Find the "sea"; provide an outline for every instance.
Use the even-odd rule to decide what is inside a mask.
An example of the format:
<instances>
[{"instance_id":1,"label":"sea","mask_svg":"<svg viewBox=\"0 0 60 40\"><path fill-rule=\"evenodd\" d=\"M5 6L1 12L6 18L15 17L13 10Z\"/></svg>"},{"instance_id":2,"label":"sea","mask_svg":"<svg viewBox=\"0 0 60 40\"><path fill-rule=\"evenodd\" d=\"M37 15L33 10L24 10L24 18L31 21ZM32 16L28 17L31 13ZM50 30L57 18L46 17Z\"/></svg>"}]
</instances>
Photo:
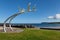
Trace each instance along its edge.
<instances>
[{"instance_id":1,"label":"sea","mask_svg":"<svg viewBox=\"0 0 60 40\"><path fill-rule=\"evenodd\" d=\"M31 24L27 23L26 25L31 25L37 27L60 27L60 24L55 24L43 23L29 23ZM16 23L15 25L22 25L20 23ZM23 24L25 24L24 22Z\"/></svg>"},{"instance_id":2,"label":"sea","mask_svg":"<svg viewBox=\"0 0 60 40\"><path fill-rule=\"evenodd\" d=\"M60 24L49 24L43 23L45 24L30 24L37 27L60 27Z\"/></svg>"}]
</instances>

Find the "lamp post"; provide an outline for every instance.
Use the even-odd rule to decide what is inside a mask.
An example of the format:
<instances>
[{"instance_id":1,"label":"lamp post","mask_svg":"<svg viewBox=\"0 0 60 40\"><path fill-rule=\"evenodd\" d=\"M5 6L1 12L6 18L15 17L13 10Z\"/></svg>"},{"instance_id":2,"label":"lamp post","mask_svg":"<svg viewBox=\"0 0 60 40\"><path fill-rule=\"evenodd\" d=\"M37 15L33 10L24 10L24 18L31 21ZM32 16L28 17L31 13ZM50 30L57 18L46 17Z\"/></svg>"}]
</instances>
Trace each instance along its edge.
<instances>
[{"instance_id":1,"label":"lamp post","mask_svg":"<svg viewBox=\"0 0 60 40\"><path fill-rule=\"evenodd\" d=\"M31 3L28 3L28 6L27 11L23 10L25 9L20 9L22 10L18 13L14 14L6 19L4 22L3 31L6 32L7 31L6 28L6 23L9 19L9 26L12 31L13 31L12 27L11 26L11 21L17 16L26 12L32 12L32 11L36 9L35 8L34 6L32 10L30 8Z\"/></svg>"}]
</instances>

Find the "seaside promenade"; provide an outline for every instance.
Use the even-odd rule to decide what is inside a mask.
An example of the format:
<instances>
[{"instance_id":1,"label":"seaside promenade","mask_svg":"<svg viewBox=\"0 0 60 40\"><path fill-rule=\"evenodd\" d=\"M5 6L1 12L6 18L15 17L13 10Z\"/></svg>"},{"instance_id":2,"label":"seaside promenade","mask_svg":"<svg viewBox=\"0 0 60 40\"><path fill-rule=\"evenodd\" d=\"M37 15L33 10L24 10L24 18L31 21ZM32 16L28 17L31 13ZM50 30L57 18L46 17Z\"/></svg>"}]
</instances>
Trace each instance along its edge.
<instances>
[{"instance_id":1,"label":"seaside promenade","mask_svg":"<svg viewBox=\"0 0 60 40\"><path fill-rule=\"evenodd\" d=\"M11 27L13 28L13 31L10 31L12 30L8 27L6 27L6 29L8 33L12 33L16 32L16 33L24 31L23 29L15 27ZM3 32L3 26L0 26L0 32Z\"/></svg>"},{"instance_id":2,"label":"seaside promenade","mask_svg":"<svg viewBox=\"0 0 60 40\"><path fill-rule=\"evenodd\" d=\"M43 29L54 30L60 30L60 27L42 27L39 29Z\"/></svg>"}]
</instances>

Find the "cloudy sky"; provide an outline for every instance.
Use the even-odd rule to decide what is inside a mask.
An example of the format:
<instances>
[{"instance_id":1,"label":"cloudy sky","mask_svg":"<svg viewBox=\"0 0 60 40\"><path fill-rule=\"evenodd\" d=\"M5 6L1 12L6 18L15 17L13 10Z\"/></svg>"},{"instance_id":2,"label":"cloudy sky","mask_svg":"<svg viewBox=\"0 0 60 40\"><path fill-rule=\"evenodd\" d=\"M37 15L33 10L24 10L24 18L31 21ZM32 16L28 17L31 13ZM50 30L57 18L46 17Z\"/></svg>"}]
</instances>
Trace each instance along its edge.
<instances>
[{"instance_id":1,"label":"cloudy sky","mask_svg":"<svg viewBox=\"0 0 60 40\"><path fill-rule=\"evenodd\" d=\"M36 4L36 11L34 12L27 12L23 14L18 16L12 20L12 23L35 23L48 22L58 22L56 21L60 22L60 0L0 0L0 23L2 23L10 16L18 12L18 7L22 8L27 9L27 5L30 1L31 3L31 10L34 4ZM56 18L58 19L54 19L54 17Z\"/></svg>"},{"instance_id":2,"label":"cloudy sky","mask_svg":"<svg viewBox=\"0 0 60 40\"><path fill-rule=\"evenodd\" d=\"M48 16L49 19L60 19L60 14L57 14L53 16Z\"/></svg>"}]
</instances>

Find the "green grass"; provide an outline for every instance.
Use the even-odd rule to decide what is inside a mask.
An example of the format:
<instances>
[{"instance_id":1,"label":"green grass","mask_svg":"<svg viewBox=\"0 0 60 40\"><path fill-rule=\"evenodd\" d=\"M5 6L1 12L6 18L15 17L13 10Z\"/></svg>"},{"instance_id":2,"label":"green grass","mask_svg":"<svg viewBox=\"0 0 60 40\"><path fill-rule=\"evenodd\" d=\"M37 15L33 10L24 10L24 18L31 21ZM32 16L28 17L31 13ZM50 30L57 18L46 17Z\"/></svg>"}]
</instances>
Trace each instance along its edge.
<instances>
[{"instance_id":1,"label":"green grass","mask_svg":"<svg viewBox=\"0 0 60 40\"><path fill-rule=\"evenodd\" d=\"M60 40L60 31L56 31L48 30L37 30L25 29L23 32L19 33L0 33L0 40Z\"/></svg>"}]
</instances>

